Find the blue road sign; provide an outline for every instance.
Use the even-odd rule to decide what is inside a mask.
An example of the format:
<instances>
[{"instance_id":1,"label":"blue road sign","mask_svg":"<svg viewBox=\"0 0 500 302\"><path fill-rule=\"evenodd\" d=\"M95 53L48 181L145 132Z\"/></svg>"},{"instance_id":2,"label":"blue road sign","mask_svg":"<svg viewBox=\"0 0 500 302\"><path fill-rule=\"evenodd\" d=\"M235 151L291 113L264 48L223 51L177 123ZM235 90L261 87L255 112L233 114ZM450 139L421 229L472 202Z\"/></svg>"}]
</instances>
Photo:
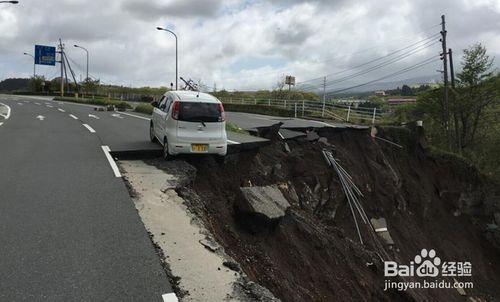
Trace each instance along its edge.
<instances>
[{"instance_id":1,"label":"blue road sign","mask_svg":"<svg viewBox=\"0 0 500 302\"><path fill-rule=\"evenodd\" d=\"M50 65L54 66L56 62L56 48L51 46L35 45L35 64L42 65Z\"/></svg>"}]
</instances>

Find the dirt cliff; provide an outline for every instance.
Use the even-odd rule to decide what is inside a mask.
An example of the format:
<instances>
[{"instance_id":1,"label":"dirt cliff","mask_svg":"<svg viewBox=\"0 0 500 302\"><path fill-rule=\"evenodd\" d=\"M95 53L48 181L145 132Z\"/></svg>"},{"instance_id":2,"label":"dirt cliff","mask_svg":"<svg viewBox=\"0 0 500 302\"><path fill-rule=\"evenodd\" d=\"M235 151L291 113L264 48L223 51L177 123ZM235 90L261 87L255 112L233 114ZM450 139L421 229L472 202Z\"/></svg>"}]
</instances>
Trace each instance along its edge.
<instances>
[{"instance_id":1,"label":"dirt cliff","mask_svg":"<svg viewBox=\"0 0 500 302\"><path fill-rule=\"evenodd\" d=\"M378 130L378 136L399 144L402 148L372 137L369 129L343 129L323 128L314 130L322 138L300 137L283 142L272 131L260 132L273 139L270 144L257 150L230 155L224 164L204 159L187 159L197 170L193 184L179 189L179 193L189 200L191 209L201 216L207 226L229 255L236 259L249 277L272 291L274 295L285 301L462 301L469 298L486 301L500 300L500 255L498 247L498 231L493 217L500 212L498 198L500 188L480 174L476 169L457 157L427 148L420 128L387 128ZM466 296L461 295L456 289L411 289L404 291L393 290L384 291L384 260L392 260L402 264L410 263L423 248L434 249L442 260L467 261L472 263L472 277L459 279L473 282L474 289L466 289ZM244 221L246 216L239 215L236 205L241 196L239 187L278 185L291 206L281 221L275 225L249 229L247 226L260 221ZM360 244L351 212L337 174L328 166L322 153L324 149L331 150L335 157L350 175L364 196L360 201L369 218L384 218L395 245L388 245L374 232L371 226L358 220L364 244ZM405 278L398 281L412 281L416 278Z\"/></svg>"}]
</instances>

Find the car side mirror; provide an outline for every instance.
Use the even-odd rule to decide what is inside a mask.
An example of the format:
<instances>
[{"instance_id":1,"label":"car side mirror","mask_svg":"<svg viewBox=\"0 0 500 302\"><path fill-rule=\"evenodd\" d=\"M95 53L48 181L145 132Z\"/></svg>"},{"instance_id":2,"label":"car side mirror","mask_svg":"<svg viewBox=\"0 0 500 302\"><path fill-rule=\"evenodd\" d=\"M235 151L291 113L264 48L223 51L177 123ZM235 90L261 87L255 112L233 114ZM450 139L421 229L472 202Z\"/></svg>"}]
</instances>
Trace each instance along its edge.
<instances>
[{"instance_id":1,"label":"car side mirror","mask_svg":"<svg viewBox=\"0 0 500 302\"><path fill-rule=\"evenodd\" d=\"M150 103L153 107L158 108L159 106L159 102L157 101L153 101Z\"/></svg>"}]
</instances>

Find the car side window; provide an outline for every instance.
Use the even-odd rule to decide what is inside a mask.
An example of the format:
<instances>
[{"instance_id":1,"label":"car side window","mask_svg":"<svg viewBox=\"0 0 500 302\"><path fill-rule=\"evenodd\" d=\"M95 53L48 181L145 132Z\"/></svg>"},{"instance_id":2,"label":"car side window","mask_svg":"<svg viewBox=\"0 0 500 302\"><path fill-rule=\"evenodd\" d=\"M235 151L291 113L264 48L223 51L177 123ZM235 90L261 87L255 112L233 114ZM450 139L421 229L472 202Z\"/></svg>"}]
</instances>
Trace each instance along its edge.
<instances>
[{"instance_id":1,"label":"car side window","mask_svg":"<svg viewBox=\"0 0 500 302\"><path fill-rule=\"evenodd\" d=\"M158 108L161 110L164 110L166 106L166 98L167 100L166 96L163 96L160 101L159 104Z\"/></svg>"},{"instance_id":2,"label":"car side window","mask_svg":"<svg viewBox=\"0 0 500 302\"><path fill-rule=\"evenodd\" d=\"M173 100L171 96L168 96L166 100L165 112L169 112L171 105Z\"/></svg>"}]
</instances>

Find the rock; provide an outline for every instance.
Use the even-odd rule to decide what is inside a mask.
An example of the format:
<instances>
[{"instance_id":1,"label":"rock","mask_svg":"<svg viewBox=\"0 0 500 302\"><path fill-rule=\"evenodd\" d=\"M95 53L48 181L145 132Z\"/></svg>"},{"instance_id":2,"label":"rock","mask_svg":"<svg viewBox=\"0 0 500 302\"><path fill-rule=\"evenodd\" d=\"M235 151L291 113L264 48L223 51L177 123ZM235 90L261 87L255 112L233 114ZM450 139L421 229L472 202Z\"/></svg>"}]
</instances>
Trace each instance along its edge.
<instances>
[{"instance_id":1,"label":"rock","mask_svg":"<svg viewBox=\"0 0 500 302\"><path fill-rule=\"evenodd\" d=\"M285 216L285 212L290 206L290 205L279 189L277 185L272 185L270 186L240 187L242 197L237 205L240 212L262 216L268 220L278 220Z\"/></svg>"},{"instance_id":2,"label":"rock","mask_svg":"<svg viewBox=\"0 0 500 302\"><path fill-rule=\"evenodd\" d=\"M216 252L220 247L217 243L212 240L206 238L204 239L199 240L200 245L201 244L207 249L212 252Z\"/></svg>"},{"instance_id":3,"label":"rock","mask_svg":"<svg viewBox=\"0 0 500 302\"><path fill-rule=\"evenodd\" d=\"M315 131L308 131L306 134L306 140L311 141L315 141L319 140L320 137L319 136Z\"/></svg>"},{"instance_id":4,"label":"rock","mask_svg":"<svg viewBox=\"0 0 500 302\"><path fill-rule=\"evenodd\" d=\"M318 143L319 142L327 146L331 146L331 145L328 141L326 137L321 137L318 139Z\"/></svg>"},{"instance_id":5,"label":"rock","mask_svg":"<svg viewBox=\"0 0 500 302\"><path fill-rule=\"evenodd\" d=\"M236 272L240 272L241 270L241 268L239 264L233 261L225 261L224 260L223 265Z\"/></svg>"}]
</instances>

